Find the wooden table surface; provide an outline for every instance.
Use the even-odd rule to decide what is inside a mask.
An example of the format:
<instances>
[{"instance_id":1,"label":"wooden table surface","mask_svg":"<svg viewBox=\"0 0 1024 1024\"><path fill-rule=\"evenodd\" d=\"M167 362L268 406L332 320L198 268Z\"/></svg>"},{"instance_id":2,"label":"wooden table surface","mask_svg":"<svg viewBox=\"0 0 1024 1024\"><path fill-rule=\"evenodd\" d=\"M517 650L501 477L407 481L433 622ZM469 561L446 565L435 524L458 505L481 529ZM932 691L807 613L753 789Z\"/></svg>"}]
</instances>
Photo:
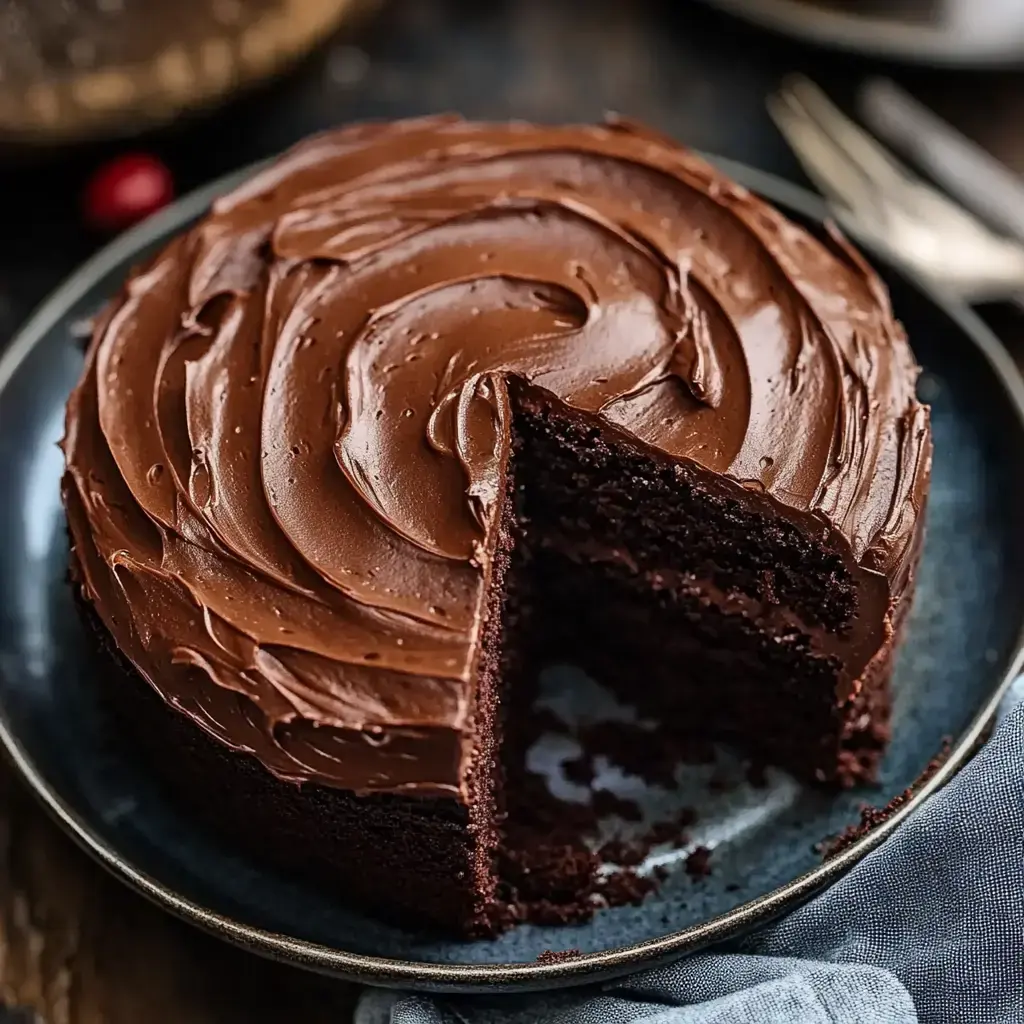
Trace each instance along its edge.
<instances>
[{"instance_id":1,"label":"wooden table surface","mask_svg":"<svg viewBox=\"0 0 1024 1024\"><path fill-rule=\"evenodd\" d=\"M543 119L592 118L609 108L653 122L690 144L803 180L796 164L763 111L763 97L785 71L802 68L842 98L870 68L855 60L819 54L751 32L681 0L559 0L391 0L357 36L336 39L288 78L223 110L133 143L162 155L184 189L281 148L310 131L361 117L398 115L455 108L473 116L518 116ZM355 996L351 987L250 958L168 917L106 875L59 833L8 769L0 765L0 999L35 1010L44 1024L169 1024L346 1022ZM0 253L0 343L5 342L39 300L101 241L81 228L75 199L89 170L124 147L123 142L48 154L8 153L0 167L0 221L6 242ZM1024 173L1024 134L1016 130L1024 102L1024 75L911 72L885 68ZM1001 332L1024 340L1024 319L1012 311L993 311Z\"/></svg>"}]
</instances>

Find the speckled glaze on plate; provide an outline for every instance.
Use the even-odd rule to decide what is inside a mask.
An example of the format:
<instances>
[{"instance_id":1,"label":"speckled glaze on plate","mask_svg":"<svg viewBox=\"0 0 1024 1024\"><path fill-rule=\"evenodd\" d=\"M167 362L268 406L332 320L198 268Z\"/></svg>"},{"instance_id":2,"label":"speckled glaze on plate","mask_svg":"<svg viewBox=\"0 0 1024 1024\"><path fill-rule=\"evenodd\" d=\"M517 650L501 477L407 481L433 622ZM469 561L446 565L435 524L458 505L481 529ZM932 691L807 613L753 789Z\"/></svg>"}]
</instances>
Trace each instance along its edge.
<instances>
[{"instance_id":1,"label":"speckled glaze on plate","mask_svg":"<svg viewBox=\"0 0 1024 1024\"><path fill-rule=\"evenodd\" d=\"M810 896L866 854L965 762L987 728L1020 660L1024 589L1018 586L1024 555L1024 384L998 341L972 313L881 267L924 369L920 391L933 407L935 458L925 551L912 618L897 670L893 742L877 789L838 793L807 789L774 772L764 790L741 783L715 795L697 770L674 801L702 804L692 840L714 846L712 876L696 882L680 869L642 906L601 910L589 924L563 928L521 927L493 941L461 943L384 925L237 856L178 814L109 733L94 696L92 651L66 582L67 545L58 489L64 402L83 361L74 325L97 310L130 268L204 210L215 195L237 183L247 171L197 192L118 240L82 268L31 319L0 363L0 474L7 495L0 510L0 739L23 776L64 829L117 876L162 906L191 922L256 953L366 983L449 991L536 989L583 983L646 967L750 930ZM896 815L824 865L814 844L857 819L863 801L882 804L913 782L947 736L956 737L947 764ZM791 185L724 160L722 169L813 229L824 215L820 202ZM578 948L580 955L557 962L537 962L541 952ZM555 700L571 677L558 671L550 677Z\"/></svg>"}]
</instances>

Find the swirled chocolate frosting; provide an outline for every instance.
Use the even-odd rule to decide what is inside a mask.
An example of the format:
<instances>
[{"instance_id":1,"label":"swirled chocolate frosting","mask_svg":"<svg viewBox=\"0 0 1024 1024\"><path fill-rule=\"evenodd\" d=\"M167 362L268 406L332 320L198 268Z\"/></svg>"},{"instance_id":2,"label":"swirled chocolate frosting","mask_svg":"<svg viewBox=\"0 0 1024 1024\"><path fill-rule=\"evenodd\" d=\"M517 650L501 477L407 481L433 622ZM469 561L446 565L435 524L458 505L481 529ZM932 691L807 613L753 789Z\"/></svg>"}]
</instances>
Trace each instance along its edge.
<instances>
[{"instance_id":1,"label":"swirled chocolate frosting","mask_svg":"<svg viewBox=\"0 0 1024 1024\"><path fill-rule=\"evenodd\" d=\"M168 702L232 748L252 752L278 777L364 790L463 793L473 714L474 677L512 430L510 382L521 381L664 458L693 464L790 521L830 535L854 569L899 601L916 540L929 463L927 412L915 400L916 366L878 278L841 242L821 243L697 157L650 131L625 123L564 127L473 123L441 117L356 127L310 139L230 195L132 278L99 324L67 412L65 498L81 589L123 653Z\"/></svg>"}]
</instances>

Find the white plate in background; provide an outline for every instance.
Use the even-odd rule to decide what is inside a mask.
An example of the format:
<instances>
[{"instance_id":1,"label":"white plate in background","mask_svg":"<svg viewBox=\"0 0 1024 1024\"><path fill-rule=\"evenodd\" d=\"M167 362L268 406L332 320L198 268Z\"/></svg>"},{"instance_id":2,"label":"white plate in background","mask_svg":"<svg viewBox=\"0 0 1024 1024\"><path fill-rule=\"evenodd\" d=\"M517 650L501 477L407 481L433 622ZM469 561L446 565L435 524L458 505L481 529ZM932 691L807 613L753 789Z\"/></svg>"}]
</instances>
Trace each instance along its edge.
<instances>
[{"instance_id":1,"label":"white plate in background","mask_svg":"<svg viewBox=\"0 0 1024 1024\"><path fill-rule=\"evenodd\" d=\"M1024 4L1019 0L702 0L708 4L757 25L820 46L843 49L896 61L960 67L1024 66Z\"/></svg>"}]
</instances>

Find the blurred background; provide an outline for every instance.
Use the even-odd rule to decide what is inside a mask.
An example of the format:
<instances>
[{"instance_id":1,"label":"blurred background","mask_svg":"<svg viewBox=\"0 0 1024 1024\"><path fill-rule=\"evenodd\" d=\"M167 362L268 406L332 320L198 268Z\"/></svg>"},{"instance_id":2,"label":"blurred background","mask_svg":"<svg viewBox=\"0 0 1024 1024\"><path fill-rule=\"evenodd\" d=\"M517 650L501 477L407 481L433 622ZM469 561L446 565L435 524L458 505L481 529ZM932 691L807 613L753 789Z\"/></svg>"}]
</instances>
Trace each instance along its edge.
<instances>
[{"instance_id":1,"label":"blurred background","mask_svg":"<svg viewBox=\"0 0 1024 1024\"><path fill-rule=\"evenodd\" d=\"M609 110L648 122L687 144L809 184L801 165L769 116L765 100L794 71L810 77L851 112L865 81L881 76L894 81L999 161L990 183L1018 218L1012 231L988 210L989 227L1024 237L1024 130L1024 0L324 0L0 0L0 350L43 297L118 230L211 179L277 152L310 133L355 120L454 110L474 118L596 119ZM342 989L268 964L255 971L244 955L188 930L121 889L60 838L16 785L0 772L0 1001L34 1006L53 1022L344 1020ZM1024 353L1024 321L1008 302L985 312L1010 343ZM978 162L956 163L950 178L978 186Z\"/></svg>"},{"instance_id":2,"label":"blurred background","mask_svg":"<svg viewBox=\"0 0 1024 1024\"><path fill-rule=\"evenodd\" d=\"M1024 9L1016 0L566 0L0 0L0 232L0 341L5 341L39 301L113 231L170 197L281 149L310 132L356 120L454 109L472 117L519 117L542 120L594 119L609 109L650 122L689 144L803 181L799 166L765 111L765 98L787 71L802 70L844 103L869 73L892 76L1010 165L1024 170L1024 138L1016 128L1024 103Z\"/></svg>"}]
</instances>

